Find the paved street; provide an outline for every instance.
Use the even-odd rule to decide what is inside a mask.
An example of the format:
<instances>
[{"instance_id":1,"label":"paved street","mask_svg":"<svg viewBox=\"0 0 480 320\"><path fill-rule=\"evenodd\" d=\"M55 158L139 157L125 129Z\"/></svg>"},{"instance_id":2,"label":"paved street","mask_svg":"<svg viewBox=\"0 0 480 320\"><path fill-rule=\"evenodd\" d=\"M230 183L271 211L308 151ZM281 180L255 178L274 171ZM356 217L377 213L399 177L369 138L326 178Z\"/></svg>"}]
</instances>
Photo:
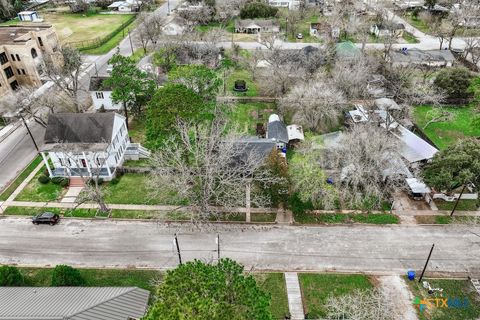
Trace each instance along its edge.
<instances>
[{"instance_id":1,"label":"paved street","mask_svg":"<svg viewBox=\"0 0 480 320\"><path fill-rule=\"evenodd\" d=\"M32 141L27 132L24 126L21 126L10 135L10 136L0 143L0 190L2 190L11 180L15 178L18 173L32 161L36 154L36 151ZM29 126L38 145L43 141L44 128L32 121L30 121Z\"/></svg>"},{"instance_id":2,"label":"paved street","mask_svg":"<svg viewBox=\"0 0 480 320\"><path fill-rule=\"evenodd\" d=\"M170 268L176 266L178 259L173 246L173 234L177 232L184 262L194 258L210 260L216 257L215 237L218 231L221 241L221 257L230 257L244 264L248 268L267 270L309 270L366 271L404 274L408 268L422 269L432 242L436 243L429 270L452 272L476 271L480 264L480 227L454 226L411 227L407 226L334 226L309 227L263 226L213 225L209 230L199 230L189 224L165 226L152 222L95 221L63 219L59 225L53 227L46 225L35 226L27 219L5 218L0 220L0 263L42 266L64 263L84 267L133 267Z\"/></svg>"}]
</instances>

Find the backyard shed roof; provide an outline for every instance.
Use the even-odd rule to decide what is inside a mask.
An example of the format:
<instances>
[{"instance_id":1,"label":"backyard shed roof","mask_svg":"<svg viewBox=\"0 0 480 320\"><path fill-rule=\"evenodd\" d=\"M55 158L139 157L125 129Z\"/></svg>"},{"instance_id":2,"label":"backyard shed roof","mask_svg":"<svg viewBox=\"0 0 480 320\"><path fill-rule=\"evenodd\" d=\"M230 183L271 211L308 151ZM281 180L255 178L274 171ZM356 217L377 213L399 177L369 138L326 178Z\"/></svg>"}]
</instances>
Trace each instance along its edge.
<instances>
[{"instance_id":1,"label":"backyard shed roof","mask_svg":"<svg viewBox=\"0 0 480 320\"><path fill-rule=\"evenodd\" d=\"M271 115L270 115L268 124L267 129L267 138L276 141L286 143L288 143L289 140L287 128L286 126L280 119L277 114L273 114Z\"/></svg>"},{"instance_id":2,"label":"backyard shed roof","mask_svg":"<svg viewBox=\"0 0 480 320\"><path fill-rule=\"evenodd\" d=\"M416 178L407 178L406 181L409 187L413 193L418 193L422 194L429 193L431 192L430 188L424 183Z\"/></svg>"},{"instance_id":3,"label":"backyard shed roof","mask_svg":"<svg viewBox=\"0 0 480 320\"><path fill-rule=\"evenodd\" d=\"M116 113L113 112L109 113L65 113L51 114L48 119L48 123L45 134L43 151L52 151L61 147L61 144L68 144L73 152L78 149L83 151L96 150L104 150L108 146L112 139L113 128L116 117L124 117Z\"/></svg>"},{"instance_id":4,"label":"backyard shed roof","mask_svg":"<svg viewBox=\"0 0 480 320\"><path fill-rule=\"evenodd\" d=\"M411 163L431 159L439 151L437 149L421 138L409 130L399 124L396 129L391 131L393 135L403 142L400 153L407 160Z\"/></svg>"},{"instance_id":5,"label":"backyard shed roof","mask_svg":"<svg viewBox=\"0 0 480 320\"><path fill-rule=\"evenodd\" d=\"M0 287L0 319L17 320L61 320L65 319L74 320L114 320L119 319L142 318L146 311L150 292L136 287Z\"/></svg>"}]
</instances>

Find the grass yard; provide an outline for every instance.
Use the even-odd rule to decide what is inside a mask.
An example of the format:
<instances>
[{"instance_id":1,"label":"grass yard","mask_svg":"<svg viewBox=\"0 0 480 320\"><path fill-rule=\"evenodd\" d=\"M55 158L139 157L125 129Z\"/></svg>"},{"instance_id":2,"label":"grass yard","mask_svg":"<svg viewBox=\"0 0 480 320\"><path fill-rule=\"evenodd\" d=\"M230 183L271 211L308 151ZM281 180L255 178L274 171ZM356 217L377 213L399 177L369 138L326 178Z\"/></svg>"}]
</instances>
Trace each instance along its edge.
<instances>
[{"instance_id":1,"label":"grass yard","mask_svg":"<svg viewBox=\"0 0 480 320\"><path fill-rule=\"evenodd\" d=\"M430 283L431 287L439 288L443 288L443 298L454 299L459 298L463 303L463 299L467 299L468 303L465 307L456 307L442 308L433 306L421 312L418 307L416 308L420 320L440 320L463 319L478 319L480 316L480 297L468 280L436 279L424 279ZM426 289L416 281L407 281L414 296L420 298L420 299L437 298L437 296L429 295Z\"/></svg>"},{"instance_id":2,"label":"grass yard","mask_svg":"<svg viewBox=\"0 0 480 320\"><path fill-rule=\"evenodd\" d=\"M302 297L304 302L305 313L308 315L308 319L314 319L323 317L327 314L324 305L327 299L330 295L337 296L348 294L356 289L371 289L373 286L368 277L363 275L352 275L330 274L313 274L305 273L303 274L299 274L299 280L302 293Z\"/></svg>"},{"instance_id":3,"label":"grass yard","mask_svg":"<svg viewBox=\"0 0 480 320\"><path fill-rule=\"evenodd\" d=\"M419 17L415 17L410 13L408 13L404 15L404 17L408 23L409 23L414 27L419 30L425 33L430 33L431 31L430 26L423 20Z\"/></svg>"},{"instance_id":4,"label":"grass yard","mask_svg":"<svg viewBox=\"0 0 480 320\"><path fill-rule=\"evenodd\" d=\"M46 211L53 212L66 217L89 218L95 217L97 209L84 209L78 208L73 210L65 208L52 208L30 207L22 207L8 206L4 213L6 215L17 215L34 216L38 214Z\"/></svg>"},{"instance_id":5,"label":"grass yard","mask_svg":"<svg viewBox=\"0 0 480 320\"><path fill-rule=\"evenodd\" d=\"M126 160L123 164L124 167L149 167L151 166L150 161L148 158L143 158L145 159L133 160Z\"/></svg>"},{"instance_id":6,"label":"grass yard","mask_svg":"<svg viewBox=\"0 0 480 320\"><path fill-rule=\"evenodd\" d=\"M443 122L433 123L423 130L430 140L432 140L441 150L460 139L467 137L480 137L480 127L476 127L472 125L472 120L475 113L475 106L467 106L465 107L446 107L445 109L453 113L455 116L453 120L449 122ZM432 108L432 106L422 105L414 108L414 114L417 125L421 128L428 122L427 114Z\"/></svg>"},{"instance_id":7,"label":"grass yard","mask_svg":"<svg viewBox=\"0 0 480 320\"><path fill-rule=\"evenodd\" d=\"M294 218L296 223L303 224L343 224L354 223L377 224L398 224L399 220L398 216L390 214L352 214L330 213L325 213L317 214L304 212L306 213L300 213L294 214Z\"/></svg>"},{"instance_id":8,"label":"grass yard","mask_svg":"<svg viewBox=\"0 0 480 320\"><path fill-rule=\"evenodd\" d=\"M264 222L275 222L276 218L276 213L251 213L251 222L255 222L259 223Z\"/></svg>"},{"instance_id":9,"label":"grass yard","mask_svg":"<svg viewBox=\"0 0 480 320\"><path fill-rule=\"evenodd\" d=\"M145 135L145 121L142 119L132 118L134 119L129 122L129 127L128 129L129 135L133 143L137 143L144 144L146 140Z\"/></svg>"},{"instance_id":10,"label":"grass yard","mask_svg":"<svg viewBox=\"0 0 480 320\"><path fill-rule=\"evenodd\" d=\"M67 189L57 184L52 183L51 181L45 184L41 184L38 180L38 177L43 174L46 168L45 169L45 165L33 178L15 199L17 201L27 201L44 202L48 202L60 200Z\"/></svg>"},{"instance_id":11,"label":"grass yard","mask_svg":"<svg viewBox=\"0 0 480 320\"><path fill-rule=\"evenodd\" d=\"M242 132L252 135L256 135L256 127L257 123L261 123L265 124L268 123L268 116L276 110L275 104L269 103L239 103L231 108L233 109L228 112L231 123L238 126L238 129Z\"/></svg>"},{"instance_id":12,"label":"grass yard","mask_svg":"<svg viewBox=\"0 0 480 320\"><path fill-rule=\"evenodd\" d=\"M136 286L148 290L153 293L154 289L153 280L161 279L162 273L158 271L150 270L120 269L79 269L81 274L86 282L86 286L91 287L113 286L124 287ZM53 270L52 268L20 268L21 271L26 278L26 285L35 287L44 286L50 286Z\"/></svg>"},{"instance_id":13,"label":"grass yard","mask_svg":"<svg viewBox=\"0 0 480 320\"><path fill-rule=\"evenodd\" d=\"M226 91L230 94L236 96L240 96L253 97L258 96L259 85L255 82L257 81L253 81L250 74L247 70L238 69L231 71L228 75L226 79ZM237 92L233 90L234 84L236 80L242 80L246 81L247 89L249 89L245 92Z\"/></svg>"},{"instance_id":14,"label":"grass yard","mask_svg":"<svg viewBox=\"0 0 480 320\"><path fill-rule=\"evenodd\" d=\"M285 281L283 273L256 273L252 275L256 280L258 285L263 291L268 292L271 296L271 304L270 309L273 315L274 319L284 319L289 312Z\"/></svg>"},{"instance_id":15,"label":"grass yard","mask_svg":"<svg viewBox=\"0 0 480 320\"><path fill-rule=\"evenodd\" d=\"M8 199L8 198L18 187L25 179L42 161L42 160L41 156L37 156L17 177L0 195L0 201L4 201Z\"/></svg>"},{"instance_id":16,"label":"grass yard","mask_svg":"<svg viewBox=\"0 0 480 320\"><path fill-rule=\"evenodd\" d=\"M456 209L456 211L475 211L478 209L477 202L476 200L471 200L463 199L461 200L460 200ZM439 199L435 199L434 201L439 210L442 210L451 211L455 205L456 201L450 202L449 202Z\"/></svg>"},{"instance_id":17,"label":"grass yard","mask_svg":"<svg viewBox=\"0 0 480 320\"><path fill-rule=\"evenodd\" d=\"M458 216L451 217L449 216L429 215L427 216L415 216L415 217L417 224L479 224L480 222L480 217Z\"/></svg>"},{"instance_id":18,"label":"grass yard","mask_svg":"<svg viewBox=\"0 0 480 320\"><path fill-rule=\"evenodd\" d=\"M105 183L105 188L107 193L106 198L106 203L121 204L153 204L176 205L185 205L186 203L173 194L165 194L162 199L153 199L150 194L148 187L149 176L144 174L127 173L120 177L118 184Z\"/></svg>"}]
</instances>

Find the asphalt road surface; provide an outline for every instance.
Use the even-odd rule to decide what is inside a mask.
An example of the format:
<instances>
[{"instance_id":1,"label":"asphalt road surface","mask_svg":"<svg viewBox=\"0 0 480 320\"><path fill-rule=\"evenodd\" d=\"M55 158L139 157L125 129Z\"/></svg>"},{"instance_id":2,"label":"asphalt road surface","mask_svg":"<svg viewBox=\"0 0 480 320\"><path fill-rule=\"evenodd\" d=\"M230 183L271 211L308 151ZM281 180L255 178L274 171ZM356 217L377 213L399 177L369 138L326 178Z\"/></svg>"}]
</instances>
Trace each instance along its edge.
<instances>
[{"instance_id":1,"label":"asphalt road surface","mask_svg":"<svg viewBox=\"0 0 480 320\"><path fill-rule=\"evenodd\" d=\"M209 261L217 258L215 235L220 234L220 257L230 257L242 263L249 269L267 270L360 271L404 274L408 268L422 269L432 243L436 244L428 270L446 272L466 272L477 271L480 264L480 226L360 226L332 226L310 227L215 225L201 230L189 224L167 226L153 222L117 221L64 220L55 226L43 225L35 226L27 219L5 218L0 220L0 263L39 266L52 266L63 263L81 267L143 267L164 269L175 267L179 260L173 244L173 234L177 232L183 262L196 258Z\"/></svg>"}]
</instances>

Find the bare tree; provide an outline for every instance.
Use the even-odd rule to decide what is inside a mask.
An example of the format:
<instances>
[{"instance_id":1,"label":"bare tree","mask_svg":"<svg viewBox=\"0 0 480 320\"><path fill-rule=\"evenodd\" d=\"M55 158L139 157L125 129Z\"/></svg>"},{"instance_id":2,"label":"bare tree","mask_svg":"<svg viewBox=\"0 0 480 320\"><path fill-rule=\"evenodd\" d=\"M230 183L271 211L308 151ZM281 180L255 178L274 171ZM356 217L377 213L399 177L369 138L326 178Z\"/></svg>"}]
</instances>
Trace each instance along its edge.
<instances>
[{"instance_id":1,"label":"bare tree","mask_svg":"<svg viewBox=\"0 0 480 320\"><path fill-rule=\"evenodd\" d=\"M433 107L432 109L427 112L425 116L428 121L425 124L422 129L424 130L430 125L433 123L444 122L449 122L454 120L455 116L455 114L441 107Z\"/></svg>"},{"instance_id":2,"label":"bare tree","mask_svg":"<svg viewBox=\"0 0 480 320\"><path fill-rule=\"evenodd\" d=\"M463 27L469 27L470 21L472 17L476 18L480 13L480 7L478 1L472 0L464 0L458 7L454 7L449 13L447 20L451 26L450 31L448 35L449 47L447 48L452 49L452 45L453 39L457 34L459 30Z\"/></svg>"},{"instance_id":3,"label":"bare tree","mask_svg":"<svg viewBox=\"0 0 480 320\"><path fill-rule=\"evenodd\" d=\"M80 52L73 48L66 46L62 46L58 52L47 54L44 55L44 66L43 70L48 79L53 82L57 89L63 91L66 95L70 97L74 104L75 108L75 112L82 112L83 107L79 98L79 91L83 90L80 84L80 75L83 70L82 65L82 60Z\"/></svg>"},{"instance_id":4,"label":"bare tree","mask_svg":"<svg viewBox=\"0 0 480 320\"><path fill-rule=\"evenodd\" d=\"M464 55L465 59L469 59L477 68L480 62L480 39L478 38L466 38L464 40L466 44L465 53Z\"/></svg>"},{"instance_id":5,"label":"bare tree","mask_svg":"<svg viewBox=\"0 0 480 320\"><path fill-rule=\"evenodd\" d=\"M43 127L47 127L47 119L49 114L64 111L70 111L75 110L72 101L65 94L54 89L41 94L37 92L38 88L32 87L26 87L22 86L11 94L8 98L3 100L2 104L10 113L21 112L23 116L26 116L32 119Z\"/></svg>"},{"instance_id":6,"label":"bare tree","mask_svg":"<svg viewBox=\"0 0 480 320\"><path fill-rule=\"evenodd\" d=\"M276 177L272 176L267 170L263 170L264 161L262 156L247 144L240 142L241 138L221 116L217 116L210 124L178 123L179 138L171 138L167 144L169 147L157 151L152 158L152 164L154 168L150 182L153 197L160 199L170 192L177 194L181 198L187 200L190 209L193 213L193 220L206 220L222 212L231 212L232 208L245 206L247 185L257 186L276 181ZM254 192L251 197L252 203L258 206L264 206L269 205L269 198L258 192Z\"/></svg>"},{"instance_id":7,"label":"bare tree","mask_svg":"<svg viewBox=\"0 0 480 320\"><path fill-rule=\"evenodd\" d=\"M178 10L178 15L182 18L186 20L189 30L192 31L195 26L200 25L204 25L210 22L214 16L214 12L212 7L205 5L194 7L188 7L182 10Z\"/></svg>"},{"instance_id":8,"label":"bare tree","mask_svg":"<svg viewBox=\"0 0 480 320\"><path fill-rule=\"evenodd\" d=\"M216 19L224 28L229 21L239 14L240 10L246 2L246 0L224 0L222 1L216 1L215 4Z\"/></svg>"},{"instance_id":9,"label":"bare tree","mask_svg":"<svg viewBox=\"0 0 480 320\"><path fill-rule=\"evenodd\" d=\"M256 73L258 69L258 65L262 58L263 58L263 54L262 53L259 49L255 49L255 50L248 52L250 53L246 56L240 56L240 63L244 69L248 70L250 73L252 80L255 81Z\"/></svg>"},{"instance_id":10,"label":"bare tree","mask_svg":"<svg viewBox=\"0 0 480 320\"><path fill-rule=\"evenodd\" d=\"M149 44L156 45L162 32L164 27L167 23L166 18L162 15L156 12L149 13L147 12L142 12L138 15L137 22L138 26L136 30L137 37L146 54L148 45Z\"/></svg>"},{"instance_id":11,"label":"bare tree","mask_svg":"<svg viewBox=\"0 0 480 320\"><path fill-rule=\"evenodd\" d=\"M334 320L341 320L345 319L360 320L374 319L391 320L398 319L397 316L402 317L402 315L396 315L394 305L395 301L392 299L385 296L384 292L378 289L363 290L357 289L350 294L335 296L329 296L326 301L327 319Z\"/></svg>"},{"instance_id":12,"label":"bare tree","mask_svg":"<svg viewBox=\"0 0 480 320\"><path fill-rule=\"evenodd\" d=\"M399 154L399 144L391 133L371 123L363 125L356 125L349 131L343 133L340 140L336 146L330 149L328 153L322 154L323 167L327 170L337 171L337 180L342 186L338 188L340 199L349 207L378 208L382 202L390 200L393 193L403 186L404 166Z\"/></svg>"},{"instance_id":13,"label":"bare tree","mask_svg":"<svg viewBox=\"0 0 480 320\"><path fill-rule=\"evenodd\" d=\"M331 83L326 77L321 75L315 79L305 83L301 83L297 85L284 97L280 101L280 109L284 113L288 113L293 115L293 121L298 122L311 130L316 131L329 128L336 124L346 101L343 93L334 86Z\"/></svg>"},{"instance_id":14,"label":"bare tree","mask_svg":"<svg viewBox=\"0 0 480 320\"><path fill-rule=\"evenodd\" d=\"M374 70L373 60L362 57L352 59L341 59L336 61L331 72L332 76L333 82L339 89L343 91L347 98L352 99L365 97L367 94L368 79L372 74Z\"/></svg>"}]
</instances>

